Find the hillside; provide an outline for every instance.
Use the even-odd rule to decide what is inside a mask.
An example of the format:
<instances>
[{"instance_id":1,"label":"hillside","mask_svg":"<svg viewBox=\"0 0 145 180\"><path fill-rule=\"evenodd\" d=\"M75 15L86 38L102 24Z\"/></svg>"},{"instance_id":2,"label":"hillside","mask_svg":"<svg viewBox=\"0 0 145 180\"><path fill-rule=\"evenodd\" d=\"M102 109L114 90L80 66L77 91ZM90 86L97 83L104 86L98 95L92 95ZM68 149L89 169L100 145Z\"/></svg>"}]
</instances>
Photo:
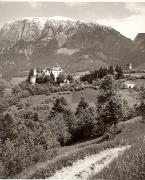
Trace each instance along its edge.
<instances>
[{"instance_id":1,"label":"hillside","mask_svg":"<svg viewBox=\"0 0 145 180\"><path fill-rule=\"evenodd\" d=\"M145 33L138 33L131 46L130 45L130 50L128 52L125 56L125 57L124 61L131 62L133 64L134 68L144 69L145 67L144 61L145 59Z\"/></svg>"},{"instance_id":2,"label":"hillside","mask_svg":"<svg viewBox=\"0 0 145 180\"><path fill-rule=\"evenodd\" d=\"M0 65L2 73L12 73L16 74L18 72L30 69L30 67L41 67L46 65L51 66L58 62L62 66L65 71L70 72L74 72L95 69L101 66L107 66L110 64L117 64L126 65L128 56L128 52L130 52L130 47L132 47L133 42L129 39L120 34L119 32L112 28L93 23L82 22L62 17L54 17L52 18L29 18L21 19L14 21L8 23L3 26L0 31Z\"/></svg>"}]
</instances>

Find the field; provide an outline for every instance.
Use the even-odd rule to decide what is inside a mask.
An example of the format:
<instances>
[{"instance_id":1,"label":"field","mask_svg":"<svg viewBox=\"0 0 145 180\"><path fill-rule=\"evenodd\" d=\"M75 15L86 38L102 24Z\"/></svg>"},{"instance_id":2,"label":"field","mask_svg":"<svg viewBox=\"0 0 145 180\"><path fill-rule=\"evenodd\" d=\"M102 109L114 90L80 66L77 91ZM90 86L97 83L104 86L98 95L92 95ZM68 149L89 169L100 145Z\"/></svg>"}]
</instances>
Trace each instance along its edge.
<instances>
[{"instance_id":1,"label":"field","mask_svg":"<svg viewBox=\"0 0 145 180\"><path fill-rule=\"evenodd\" d=\"M129 107L133 107L134 105L134 104L138 103L138 92L135 91L131 89L122 89L124 90L120 90L119 92L123 100L124 98L128 103Z\"/></svg>"},{"instance_id":2,"label":"field","mask_svg":"<svg viewBox=\"0 0 145 180\"><path fill-rule=\"evenodd\" d=\"M133 73L125 74L125 76L129 76L130 74L130 76L139 78L143 76L145 76L145 73L141 72L143 73Z\"/></svg>"},{"instance_id":3,"label":"field","mask_svg":"<svg viewBox=\"0 0 145 180\"><path fill-rule=\"evenodd\" d=\"M25 77L13 77L11 81L12 86L13 85L17 85L21 83L21 82L26 80L27 76Z\"/></svg>"},{"instance_id":4,"label":"field","mask_svg":"<svg viewBox=\"0 0 145 180\"><path fill-rule=\"evenodd\" d=\"M85 89L81 91L77 91L72 93L72 103L78 103L81 97L84 97L89 103L93 103L96 102L96 98L98 93L98 90L95 90L88 88L86 89Z\"/></svg>"},{"instance_id":5,"label":"field","mask_svg":"<svg viewBox=\"0 0 145 180\"><path fill-rule=\"evenodd\" d=\"M36 95L21 99L22 103L26 102L30 102L32 104L36 104L34 105L41 104L47 99L50 99L54 101L56 98L61 97L65 97L66 100L69 106L72 110L76 110L75 109L81 98L83 96L90 105L94 105L95 104L97 100L96 100L98 92L98 90L94 90L90 88L88 88L80 91L69 92L65 92L53 93L50 95L46 95L44 94L40 95ZM137 96L138 98L138 93L136 91L132 90L124 89L125 90L120 90L119 92L122 98L123 99L127 100L129 106L132 107L134 106L134 104L138 103Z\"/></svg>"}]
</instances>

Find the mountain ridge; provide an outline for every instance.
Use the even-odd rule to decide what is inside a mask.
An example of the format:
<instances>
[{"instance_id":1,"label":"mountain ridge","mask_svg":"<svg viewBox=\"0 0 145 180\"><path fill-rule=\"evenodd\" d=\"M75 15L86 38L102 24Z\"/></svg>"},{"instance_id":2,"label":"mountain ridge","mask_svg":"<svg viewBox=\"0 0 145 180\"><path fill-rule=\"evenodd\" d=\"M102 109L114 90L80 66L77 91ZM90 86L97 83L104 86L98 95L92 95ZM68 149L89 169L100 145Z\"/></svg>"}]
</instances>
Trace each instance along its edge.
<instances>
[{"instance_id":1,"label":"mountain ridge","mask_svg":"<svg viewBox=\"0 0 145 180\"><path fill-rule=\"evenodd\" d=\"M0 30L0 65L3 70L3 74L6 71L11 73L12 72L27 70L33 67L51 66L57 62L63 67L66 72L72 72L90 70L96 69L102 66L107 66L111 64L120 64L124 66L131 61L129 54L133 48L139 49L135 45L139 40L134 41L124 36L119 32L111 27L100 25L96 23L88 22L83 22L62 17L50 17L40 18L36 17L34 18L25 18L10 22L4 25Z\"/></svg>"}]
</instances>

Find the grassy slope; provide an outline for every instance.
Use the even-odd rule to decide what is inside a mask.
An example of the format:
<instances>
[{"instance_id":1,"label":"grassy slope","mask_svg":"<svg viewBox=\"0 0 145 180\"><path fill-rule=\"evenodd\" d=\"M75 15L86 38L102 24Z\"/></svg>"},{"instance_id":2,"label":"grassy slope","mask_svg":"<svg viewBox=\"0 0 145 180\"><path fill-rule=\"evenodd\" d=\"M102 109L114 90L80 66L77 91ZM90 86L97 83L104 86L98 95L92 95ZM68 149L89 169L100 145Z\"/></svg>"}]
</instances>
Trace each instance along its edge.
<instances>
[{"instance_id":1,"label":"grassy slope","mask_svg":"<svg viewBox=\"0 0 145 180\"><path fill-rule=\"evenodd\" d=\"M138 92L135 91L131 89L122 89L124 90L120 90L119 92L121 95L122 99L128 100L127 101L129 106L131 107L135 106L133 105L136 104L138 101L137 102Z\"/></svg>"},{"instance_id":2,"label":"grassy slope","mask_svg":"<svg viewBox=\"0 0 145 180\"><path fill-rule=\"evenodd\" d=\"M114 140L115 141L120 141L120 143L124 142L126 144L131 144L132 147L116 159L107 167L101 172L90 179L102 179L121 180L136 180L145 179L145 123L140 123L137 118L134 118L129 124L128 121L125 125L126 127L125 131L118 135Z\"/></svg>"},{"instance_id":3,"label":"grassy slope","mask_svg":"<svg viewBox=\"0 0 145 180\"><path fill-rule=\"evenodd\" d=\"M145 124L140 123L141 118L137 117L127 122L123 123L121 123L121 127L124 123L125 128L123 131L112 140L103 142L104 143L97 144L100 139L93 140L89 142L89 141L68 147L65 148L60 150L57 157L51 161L38 164L34 167L28 169L16 178L45 178L51 176L58 170L62 169L62 167L64 167L72 165L72 163L76 161L92 154L95 154L108 148L119 147L117 146L132 144L130 145L137 144L142 141L144 137L145 128ZM95 179L99 178L100 177L96 176ZM64 153L61 152L63 151Z\"/></svg>"}]
</instances>

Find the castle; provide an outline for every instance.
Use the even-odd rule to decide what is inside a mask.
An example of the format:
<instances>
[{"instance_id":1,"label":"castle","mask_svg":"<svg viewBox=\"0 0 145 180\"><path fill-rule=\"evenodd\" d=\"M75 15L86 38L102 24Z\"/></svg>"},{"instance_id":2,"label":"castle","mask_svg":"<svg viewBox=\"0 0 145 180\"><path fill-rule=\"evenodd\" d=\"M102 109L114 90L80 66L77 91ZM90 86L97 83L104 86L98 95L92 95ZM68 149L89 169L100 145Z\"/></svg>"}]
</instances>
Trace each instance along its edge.
<instances>
[{"instance_id":1,"label":"castle","mask_svg":"<svg viewBox=\"0 0 145 180\"><path fill-rule=\"evenodd\" d=\"M39 71L35 68L34 67L33 72L30 78L30 82L33 84L35 84L36 80L36 77L39 76L43 75L50 76L51 74L51 72L54 76L56 82L57 78L62 71L63 73L63 70L57 63L56 66L52 67L53 68L45 67L40 71Z\"/></svg>"}]
</instances>

